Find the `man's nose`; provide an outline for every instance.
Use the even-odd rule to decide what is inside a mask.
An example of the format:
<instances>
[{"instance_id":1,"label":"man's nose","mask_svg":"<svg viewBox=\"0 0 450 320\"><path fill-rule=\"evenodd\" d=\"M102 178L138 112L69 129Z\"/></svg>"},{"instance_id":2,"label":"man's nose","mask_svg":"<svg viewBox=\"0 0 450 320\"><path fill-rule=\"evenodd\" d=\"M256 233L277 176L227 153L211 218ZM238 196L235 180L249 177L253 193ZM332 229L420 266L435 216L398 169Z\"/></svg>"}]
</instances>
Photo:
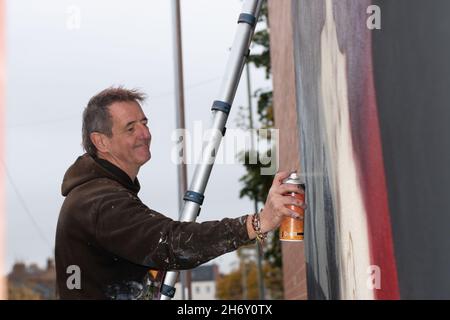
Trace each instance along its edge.
<instances>
[{"instance_id":1,"label":"man's nose","mask_svg":"<svg viewBox=\"0 0 450 320\"><path fill-rule=\"evenodd\" d=\"M148 127L144 125L141 126L140 134L140 138L147 140L150 140L151 139L151 135L150 131Z\"/></svg>"}]
</instances>

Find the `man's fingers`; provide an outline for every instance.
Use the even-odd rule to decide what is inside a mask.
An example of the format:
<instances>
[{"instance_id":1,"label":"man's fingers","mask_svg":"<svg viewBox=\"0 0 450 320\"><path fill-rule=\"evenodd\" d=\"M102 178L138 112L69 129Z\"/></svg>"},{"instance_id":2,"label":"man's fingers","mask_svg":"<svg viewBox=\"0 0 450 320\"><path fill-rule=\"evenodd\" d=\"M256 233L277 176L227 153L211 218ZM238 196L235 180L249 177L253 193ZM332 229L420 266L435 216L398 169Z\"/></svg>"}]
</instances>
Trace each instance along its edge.
<instances>
[{"instance_id":1,"label":"man's fingers","mask_svg":"<svg viewBox=\"0 0 450 320\"><path fill-rule=\"evenodd\" d=\"M303 201L291 196L283 196L280 201L281 201L283 205L293 205L301 207L304 203L304 201Z\"/></svg>"},{"instance_id":2,"label":"man's fingers","mask_svg":"<svg viewBox=\"0 0 450 320\"><path fill-rule=\"evenodd\" d=\"M303 217L298 213L294 211L287 208L284 208L281 212L284 216L291 217L297 219L299 219Z\"/></svg>"},{"instance_id":3,"label":"man's fingers","mask_svg":"<svg viewBox=\"0 0 450 320\"><path fill-rule=\"evenodd\" d=\"M304 194L304 190L300 187L298 185L292 184L284 184L280 185L276 188L274 188L275 193L280 194L282 194L294 192L302 194Z\"/></svg>"},{"instance_id":4,"label":"man's fingers","mask_svg":"<svg viewBox=\"0 0 450 320\"><path fill-rule=\"evenodd\" d=\"M284 171L279 171L275 176L273 180L272 186L278 186L282 185L284 179L288 177L290 174L290 172Z\"/></svg>"}]
</instances>

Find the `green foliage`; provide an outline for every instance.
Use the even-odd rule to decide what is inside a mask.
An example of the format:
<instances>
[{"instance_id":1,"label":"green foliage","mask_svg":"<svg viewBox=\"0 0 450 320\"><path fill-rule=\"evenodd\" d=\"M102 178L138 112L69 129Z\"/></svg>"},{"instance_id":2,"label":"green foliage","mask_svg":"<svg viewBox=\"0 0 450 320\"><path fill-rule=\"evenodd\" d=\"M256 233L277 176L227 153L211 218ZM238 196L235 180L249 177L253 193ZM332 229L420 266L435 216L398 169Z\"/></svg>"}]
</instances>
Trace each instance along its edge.
<instances>
[{"instance_id":1,"label":"green foliage","mask_svg":"<svg viewBox=\"0 0 450 320\"><path fill-rule=\"evenodd\" d=\"M239 153L240 162L244 164L246 172L239 180L243 185L240 191L240 197L247 197L252 200L257 201L260 205L264 204L271 186L273 180L273 176L265 175L261 175L261 169L263 165L260 160L262 155L255 150L254 150ZM282 261L281 246L278 230L270 234L264 250L265 261L264 268L265 273L264 275L266 287L272 299L283 299L283 293ZM256 32L253 39L252 52L248 59L248 63L252 63L258 68L263 68L267 79L271 77L270 51L268 11L267 1L264 1L262 8L258 26L263 25L264 27ZM273 128L274 124L273 99L273 90L267 90L259 89L255 91L253 96L257 98L257 105L258 123L257 127L260 129L266 129ZM240 107L238 118L238 126L244 129L249 129L248 110ZM239 278L240 269L234 276ZM258 134L258 139L263 139L262 135ZM266 139L271 139L270 134ZM249 161L252 159L257 161ZM265 150L258 150L262 152Z\"/></svg>"},{"instance_id":2,"label":"green foliage","mask_svg":"<svg viewBox=\"0 0 450 320\"><path fill-rule=\"evenodd\" d=\"M268 91L258 90L255 93L258 97L257 112L258 110L259 120L261 124L261 128L273 128L274 124L273 103L273 90Z\"/></svg>"},{"instance_id":3,"label":"green foliage","mask_svg":"<svg viewBox=\"0 0 450 320\"><path fill-rule=\"evenodd\" d=\"M251 54L248 60L249 62L253 63L256 67L265 69L265 75L268 80L271 74L270 54L269 39L269 33L266 29L255 33L253 39L253 43L263 47L262 52L257 54Z\"/></svg>"},{"instance_id":4,"label":"green foliage","mask_svg":"<svg viewBox=\"0 0 450 320\"><path fill-rule=\"evenodd\" d=\"M259 299L258 284L258 274L256 264L254 261L246 261L245 264L241 263L240 268L226 275L222 275L218 280L216 286L216 298L223 300L244 300L244 287L245 285L246 299L253 300ZM265 287L267 292L271 299L283 299L283 290L282 286L283 282L282 275L279 268L274 267L269 264L265 264L263 270ZM246 279L245 284L243 279Z\"/></svg>"},{"instance_id":5,"label":"green foliage","mask_svg":"<svg viewBox=\"0 0 450 320\"><path fill-rule=\"evenodd\" d=\"M261 10L259 21L257 27L262 25L264 27L258 31L253 35L252 49L256 46L261 52L257 54L251 54L248 60L249 62L254 64L258 68L264 68L265 70L266 78L269 79L271 74L270 53L269 23L268 16L268 6L267 1L264 1Z\"/></svg>"},{"instance_id":6,"label":"green foliage","mask_svg":"<svg viewBox=\"0 0 450 320\"><path fill-rule=\"evenodd\" d=\"M264 204L265 201L273 180L273 176L267 175L261 175L261 169L263 166L260 161L260 154L253 150L243 153L242 151L240 154L241 161L243 161L246 168L247 173L238 180L244 185L240 192L240 198L247 197L260 203ZM257 163L251 163L250 159L257 159Z\"/></svg>"},{"instance_id":7,"label":"green foliage","mask_svg":"<svg viewBox=\"0 0 450 320\"><path fill-rule=\"evenodd\" d=\"M275 268L279 268L281 274L282 264L282 259L281 242L279 239L279 231L278 229L273 232L273 233L266 245L265 252L265 259L267 259L268 263L274 267Z\"/></svg>"},{"instance_id":8,"label":"green foliage","mask_svg":"<svg viewBox=\"0 0 450 320\"><path fill-rule=\"evenodd\" d=\"M255 300L259 298L257 274L256 262L247 260L244 256L240 265L238 269L226 275L221 276L217 282L216 291L216 298L223 300L239 300L248 299ZM244 285L246 293L244 295Z\"/></svg>"}]
</instances>

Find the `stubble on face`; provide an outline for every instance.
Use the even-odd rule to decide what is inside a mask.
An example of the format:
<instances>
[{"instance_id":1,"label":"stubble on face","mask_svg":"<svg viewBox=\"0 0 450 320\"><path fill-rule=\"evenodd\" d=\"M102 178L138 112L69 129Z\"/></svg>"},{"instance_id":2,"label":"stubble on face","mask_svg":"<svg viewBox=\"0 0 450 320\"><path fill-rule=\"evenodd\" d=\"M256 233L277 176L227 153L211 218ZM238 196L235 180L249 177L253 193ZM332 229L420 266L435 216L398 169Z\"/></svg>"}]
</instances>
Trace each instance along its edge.
<instances>
[{"instance_id":1,"label":"stubble on face","mask_svg":"<svg viewBox=\"0 0 450 320\"><path fill-rule=\"evenodd\" d=\"M150 146L151 140L151 134L147 127L147 119L138 103L134 102L118 102L111 105L109 109L113 124L112 131L113 135L110 139L110 156L114 159L114 163L129 174L133 178L139 170L139 168L151 158Z\"/></svg>"}]
</instances>

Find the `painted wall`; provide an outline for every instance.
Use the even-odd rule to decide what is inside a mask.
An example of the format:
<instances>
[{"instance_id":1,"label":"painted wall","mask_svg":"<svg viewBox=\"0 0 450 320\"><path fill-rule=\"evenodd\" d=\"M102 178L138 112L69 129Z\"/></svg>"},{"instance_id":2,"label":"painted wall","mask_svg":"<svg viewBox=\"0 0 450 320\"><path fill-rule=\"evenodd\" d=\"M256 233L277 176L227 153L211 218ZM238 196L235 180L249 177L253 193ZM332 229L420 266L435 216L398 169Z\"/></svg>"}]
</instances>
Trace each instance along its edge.
<instances>
[{"instance_id":1,"label":"painted wall","mask_svg":"<svg viewBox=\"0 0 450 320\"><path fill-rule=\"evenodd\" d=\"M374 87L372 57L372 34L377 31L370 31L366 26L368 5L372 4L367 0L320 1L300 0L293 3L297 102L301 142L301 162L307 182L307 196L310 213L306 222L306 248L309 297L315 299L353 299L398 298L397 273L393 245L377 106L376 92ZM381 273L381 278L374 277Z\"/></svg>"},{"instance_id":2,"label":"painted wall","mask_svg":"<svg viewBox=\"0 0 450 320\"><path fill-rule=\"evenodd\" d=\"M448 229L450 225L450 89L450 1L442 0L425 1L415 0L405 0L387 1L373 1L382 9L382 31L373 33L373 59L375 86L387 185L400 292L401 298L450 299L450 238Z\"/></svg>"},{"instance_id":3,"label":"painted wall","mask_svg":"<svg viewBox=\"0 0 450 320\"><path fill-rule=\"evenodd\" d=\"M315 299L387 299L450 298L450 238L447 230L450 223L450 200L448 196L450 181L450 106L450 42L445 39L450 39L450 2L445 0L426 1L416 0L298 0L291 3L293 30L295 79L300 161L307 183L307 200L309 208L306 224L305 250L307 267L308 298ZM372 5L377 5L381 13L381 29L369 30L367 22L373 11L368 12Z\"/></svg>"}]
</instances>

